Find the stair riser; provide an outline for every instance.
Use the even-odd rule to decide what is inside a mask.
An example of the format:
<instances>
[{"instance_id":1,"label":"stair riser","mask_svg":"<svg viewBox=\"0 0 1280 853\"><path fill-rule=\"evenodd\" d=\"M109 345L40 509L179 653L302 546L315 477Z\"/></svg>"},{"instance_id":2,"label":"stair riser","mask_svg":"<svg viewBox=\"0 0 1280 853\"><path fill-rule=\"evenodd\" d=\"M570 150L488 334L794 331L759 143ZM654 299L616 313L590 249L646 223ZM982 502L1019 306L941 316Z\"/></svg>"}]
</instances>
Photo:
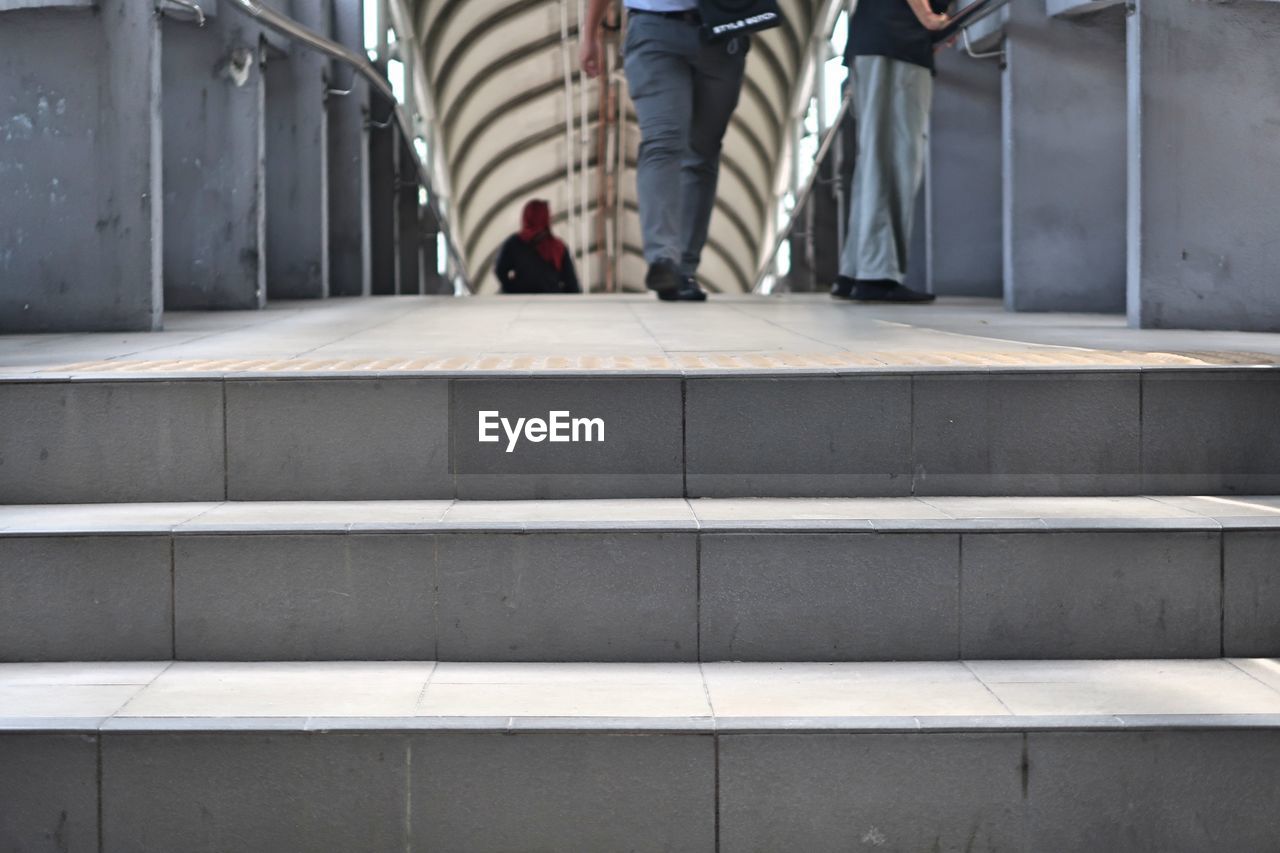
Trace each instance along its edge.
<instances>
[{"instance_id":1,"label":"stair riser","mask_svg":"<svg viewBox=\"0 0 1280 853\"><path fill-rule=\"evenodd\" d=\"M732 851L768 850L845 851L866 846L897 850L1102 851L1270 851L1280 833L1273 792L1275 768L1280 760L1280 731L1176 730L1024 731L939 733L609 734L584 730L552 734L344 732L302 734L243 731L80 735L0 734L0 794L9 805L0 828L17 849L146 853L193 849L256 851L449 849L454 850Z\"/></svg>"},{"instance_id":2,"label":"stair riser","mask_svg":"<svg viewBox=\"0 0 1280 853\"><path fill-rule=\"evenodd\" d=\"M1151 530L1145 531L837 533L628 532L530 533L463 532L72 536L0 537L0 661L158 660L767 661L1280 657L1280 590L1274 582L1280 531Z\"/></svg>"},{"instance_id":3,"label":"stair riser","mask_svg":"<svg viewBox=\"0 0 1280 853\"><path fill-rule=\"evenodd\" d=\"M1280 492L1280 444L1273 435L1280 405L1280 371L1243 371L862 374L846 376L531 376L486 379L390 377L0 383L0 503L239 500L519 499L525 498L980 495L1259 494ZM605 421L604 442L522 442L509 454L506 441L480 443L479 415L495 411L512 422L560 411Z\"/></svg>"}]
</instances>

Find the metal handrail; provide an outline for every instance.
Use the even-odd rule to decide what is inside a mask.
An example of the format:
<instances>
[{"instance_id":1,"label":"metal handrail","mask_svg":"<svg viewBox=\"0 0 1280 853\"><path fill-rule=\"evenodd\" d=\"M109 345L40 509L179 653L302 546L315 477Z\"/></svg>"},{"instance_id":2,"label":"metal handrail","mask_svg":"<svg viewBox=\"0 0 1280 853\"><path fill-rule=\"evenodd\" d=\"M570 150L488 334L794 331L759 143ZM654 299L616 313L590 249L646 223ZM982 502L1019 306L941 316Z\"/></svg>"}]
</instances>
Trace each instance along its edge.
<instances>
[{"instance_id":1,"label":"metal handrail","mask_svg":"<svg viewBox=\"0 0 1280 853\"><path fill-rule=\"evenodd\" d=\"M815 166L797 194L788 223L775 237L773 247L758 269L753 292L759 293L762 289L764 282L772 273L783 244L790 239L795 229L799 214L804 208L818 183L821 170L819 166L826 158L852 108L853 100L853 89L850 85L845 93L838 111L830 126L824 134L814 158Z\"/></svg>"},{"instance_id":2,"label":"metal handrail","mask_svg":"<svg viewBox=\"0 0 1280 853\"><path fill-rule=\"evenodd\" d=\"M397 122L407 142L414 138L413 124L386 77L363 55L325 37L255 0L222 0L238 11L253 18L266 27L292 40L350 66L370 83L392 106L392 118ZM431 173L418 156L414 160L421 185L427 187L431 197L430 205L445 237L446 245L464 286L469 293L474 293L465 261L432 191Z\"/></svg>"},{"instance_id":3,"label":"metal handrail","mask_svg":"<svg viewBox=\"0 0 1280 853\"><path fill-rule=\"evenodd\" d=\"M957 33L970 27L993 15L1009 4L1013 0L977 0L957 12L946 27L933 33L932 38L935 44L940 44L954 37Z\"/></svg>"},{"instance_id":4,"label":"metal handrail","mask_svg":"<svg viewBox=\"0 0 1280 853\"><path fill-rule=\"evenodd\" d=\"M169 0L169 2L186 9L194 15L198 26L203 29L206 25L206 17L204 11L195 0Z\"/></svg>"}]
</instances>

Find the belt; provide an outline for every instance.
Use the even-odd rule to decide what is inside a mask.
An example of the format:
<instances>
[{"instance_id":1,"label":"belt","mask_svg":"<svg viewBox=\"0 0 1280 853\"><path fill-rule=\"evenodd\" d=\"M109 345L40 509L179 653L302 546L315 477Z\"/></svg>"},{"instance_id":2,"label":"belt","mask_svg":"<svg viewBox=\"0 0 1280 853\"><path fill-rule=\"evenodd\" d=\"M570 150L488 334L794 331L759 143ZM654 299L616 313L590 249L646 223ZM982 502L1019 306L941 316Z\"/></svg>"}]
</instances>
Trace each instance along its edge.
<instances>
[{"instance_id":1,"label":"belt","mask_svg":"<svg viewBox=\"0 0 1280 853\"><path fill-rule=\"evenodd\" d=\"M700 14L697 10L671 11L660 11L630 8L629 13L634 14L650 15L702 25L702 19Z\"/></svg>"}]
</instances>

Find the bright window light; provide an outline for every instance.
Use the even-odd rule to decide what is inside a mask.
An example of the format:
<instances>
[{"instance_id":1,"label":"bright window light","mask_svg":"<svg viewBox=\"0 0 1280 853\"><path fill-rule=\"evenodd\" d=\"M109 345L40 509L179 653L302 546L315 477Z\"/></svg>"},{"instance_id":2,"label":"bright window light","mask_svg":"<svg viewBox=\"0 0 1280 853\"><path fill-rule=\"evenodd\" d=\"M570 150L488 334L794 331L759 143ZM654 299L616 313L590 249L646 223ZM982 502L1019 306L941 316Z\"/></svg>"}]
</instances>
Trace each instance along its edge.
<instances>
[{"instance_id":1,"label":"bright window light","mask_svg":"<svg viewBox=\"0 0 1280 853\"><path fill-rule=\"evenodd\" d=\"M442 277L447 274L449 256L447 239L443 232L437 233L437 273Z\"/></svg>"},{"instance_id":2,"label":"bright window light","mask_svg":"<svg viewBox=\"0 0 1280 853\"><path fill-rule=\"evenodd\" d=\"M419 158L424 163L429 163L429 149L425 138L420 136L415 138L413 144Z\"/></svg>"},{"instance_id":3,"label":"bright window light","mask_svg":"<svg viewBox=\"0 0 1280 853\"><path fill-rule=\"evenodd\" d=\"M402 61L395 59L390 59L387 64L387 76L396 100L402 104L405 102L405 67Z\"/></svg>"},{"instance_id":4,"label":"bright window light","mask_svg":"<svg viewBox=\"0 0 1280 853\"><path fill-rule=\"evenodd\" d=\"M775 269L776 276L785 277L790 274L792 267L792 256L790 239L783 241L780 245L776 256Z\"/></svg>"},{"instance_id":5,"label":"bright window light","mask_svg":"<svg viewBox=\"0 0 1280 853\"><path fill-rule=\"evenodd\" d=\"M371 61L376 61L378 57L379 36L380 28L378 17L379 3L375 0L366 0L364 7L364 45Z\"/></svg>"},{"instance_id":6,"label":"bright window light","mask_svg":"<svg viewBox=\"0 0 1280 853\"><path fill-rule=\"evenodd\" d=\"M849 21L849 16L847 11L840 13L835 24L830 40L831 49L835 55L843 58L847 45Z\"/></svg>"},{"instance_id":7,"label":"bright window light","mask_svg":"<svg viewBox=\"0 0 1280 853\"><path fill-rule=\"evenodd\" d=\"M848 70L845 66L842 57L838 56L827 61L823 67L823 93L825 112L823 119L824 129L833 125L843 99L845 82L848 76Z\"/></svg>"}]
</instances>

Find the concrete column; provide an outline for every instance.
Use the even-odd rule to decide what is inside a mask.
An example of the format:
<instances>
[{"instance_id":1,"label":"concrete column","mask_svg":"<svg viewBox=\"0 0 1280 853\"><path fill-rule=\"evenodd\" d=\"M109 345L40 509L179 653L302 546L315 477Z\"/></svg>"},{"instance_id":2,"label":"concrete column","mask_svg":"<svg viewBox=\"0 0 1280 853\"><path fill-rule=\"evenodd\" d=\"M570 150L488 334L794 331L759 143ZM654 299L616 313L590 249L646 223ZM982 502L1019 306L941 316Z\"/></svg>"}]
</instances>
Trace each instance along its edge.
<instances>
[{"instance_id":1,"label":"concrete column","mask_svg":"<svg viewBox=\"0 0 1280 853\"><path fill-rule=\"evenodd\" d=\"M96 9L24 9L0 12L0 332L155 330L162 324L162 137L160 115L161 58L160 25L153 4L127 0L101 0Z\"/></svg>"},{"instance_id":2,"label":"concrete column","mask_svg":"<svg viewBox=\"0 0 1280 853\"><path fill-rule=\"evenodd\" d=\"M926 181L929 291L944 296L1000 297L1003 292L1003 247L1001 121L1001 69L997 59L972 59L960 51L944 50L937 55L939 74L935 81L935 99L931 116Z\"/></svg>"},{"instance_id":3,"label":"concrete column","mask_svg":"<svg viewBox=\"0 0 1280 853\"><path fill-rule=\"evenodd\" d=\"M1129 212L1129 316L1132 325L1150 328L1186 328L1276 332L1280 330L1280 200L1277 190L1280 155L1280 2L1203 3L1186 0L1139 0L1129 22L1130 207Z\"/></svg>"},{"instance_id":4,"label":"concrete column","mask_svg":"<svg viewBox=\"0 0 1280 853\"><path fill-rule=\"evenodd\" d=\"M342 63L334 63L330 73L334 88L340 90L351 88L349 95L331 96L328 101L329 139L329 185L330 295L368 296L371 292L369 177L369 132L367 126L369 103L369 86L363 79ZM363 0L334 0L334 38L349 48L363 53Z\"/></svg>"},{"instance_id":5,"label":"concrete column","mask_svg":"<svg viewBox=\"0 0 1280 853\"><path fill-rule=\"evenodd\" d=\"M266 206L265 89L259 53L260 29L244 16L225 10L209 16L206 28L198 28L188 18L168 18L163 22L165 95L164 100L164 299L169 309L259 309L266 304Z\"/></svg>"},{"instance_id":6,"label":"concrete column","mask_svg":"<svg viewBox=\"0 0 1280 853\"><path fill-rule=\"evenodd\" d=\"M394 295L397 291L397 196L396 189L399 131L393 123L385 127L373 127L370 132L369 166L370 170L371 274L371 292L376 295ZM385 122L390 114L390 107L381 97L375 94L372 115L377 122Z\"/></svg>"},{"instance_id":7,"label":"concrete column","mask_svg":"<svg viewBox=\"0 0 1280 853\"><path fill-rule=\"evenodd\" d=\"M329 63L319 52L291 42L284 57L269 54L267 66L267 278L270 299L307 299L328 297L330 283L328 176L328 132L325 100ZM331 32L329 0L275 0L275 4L303 25L326 36Z\"/></svg>"},{"instance_id":8,"label":"concrete column","mask_svg":"<svg viewBox=\"0 0 1280 853\"><path fill-rule=\"evenodd\" d=\"M1126 245L1125 234L1126 187L1125 26L1123 9L1116 8L1081 17L1064 19L1047 17L1044 2L1011 3L1006 44L1008 65L1003 80L1004 236L1005 304L1015 311L1120 312L1125 306Z\"/></svg>"},{"instance_id":9,"label":"concrete column","mask_svg":"<svg viewBox=\"0 0 1280 853\"><path fill-rule=\"evenodd\" d=\"M403 295L422 293L420 245L421 236L419 178L415 163L415 155L408 140L401 140L398 164L397 198L398 202L397 224L399 237L398 292Z\"/></svg>"}]
</instances>

